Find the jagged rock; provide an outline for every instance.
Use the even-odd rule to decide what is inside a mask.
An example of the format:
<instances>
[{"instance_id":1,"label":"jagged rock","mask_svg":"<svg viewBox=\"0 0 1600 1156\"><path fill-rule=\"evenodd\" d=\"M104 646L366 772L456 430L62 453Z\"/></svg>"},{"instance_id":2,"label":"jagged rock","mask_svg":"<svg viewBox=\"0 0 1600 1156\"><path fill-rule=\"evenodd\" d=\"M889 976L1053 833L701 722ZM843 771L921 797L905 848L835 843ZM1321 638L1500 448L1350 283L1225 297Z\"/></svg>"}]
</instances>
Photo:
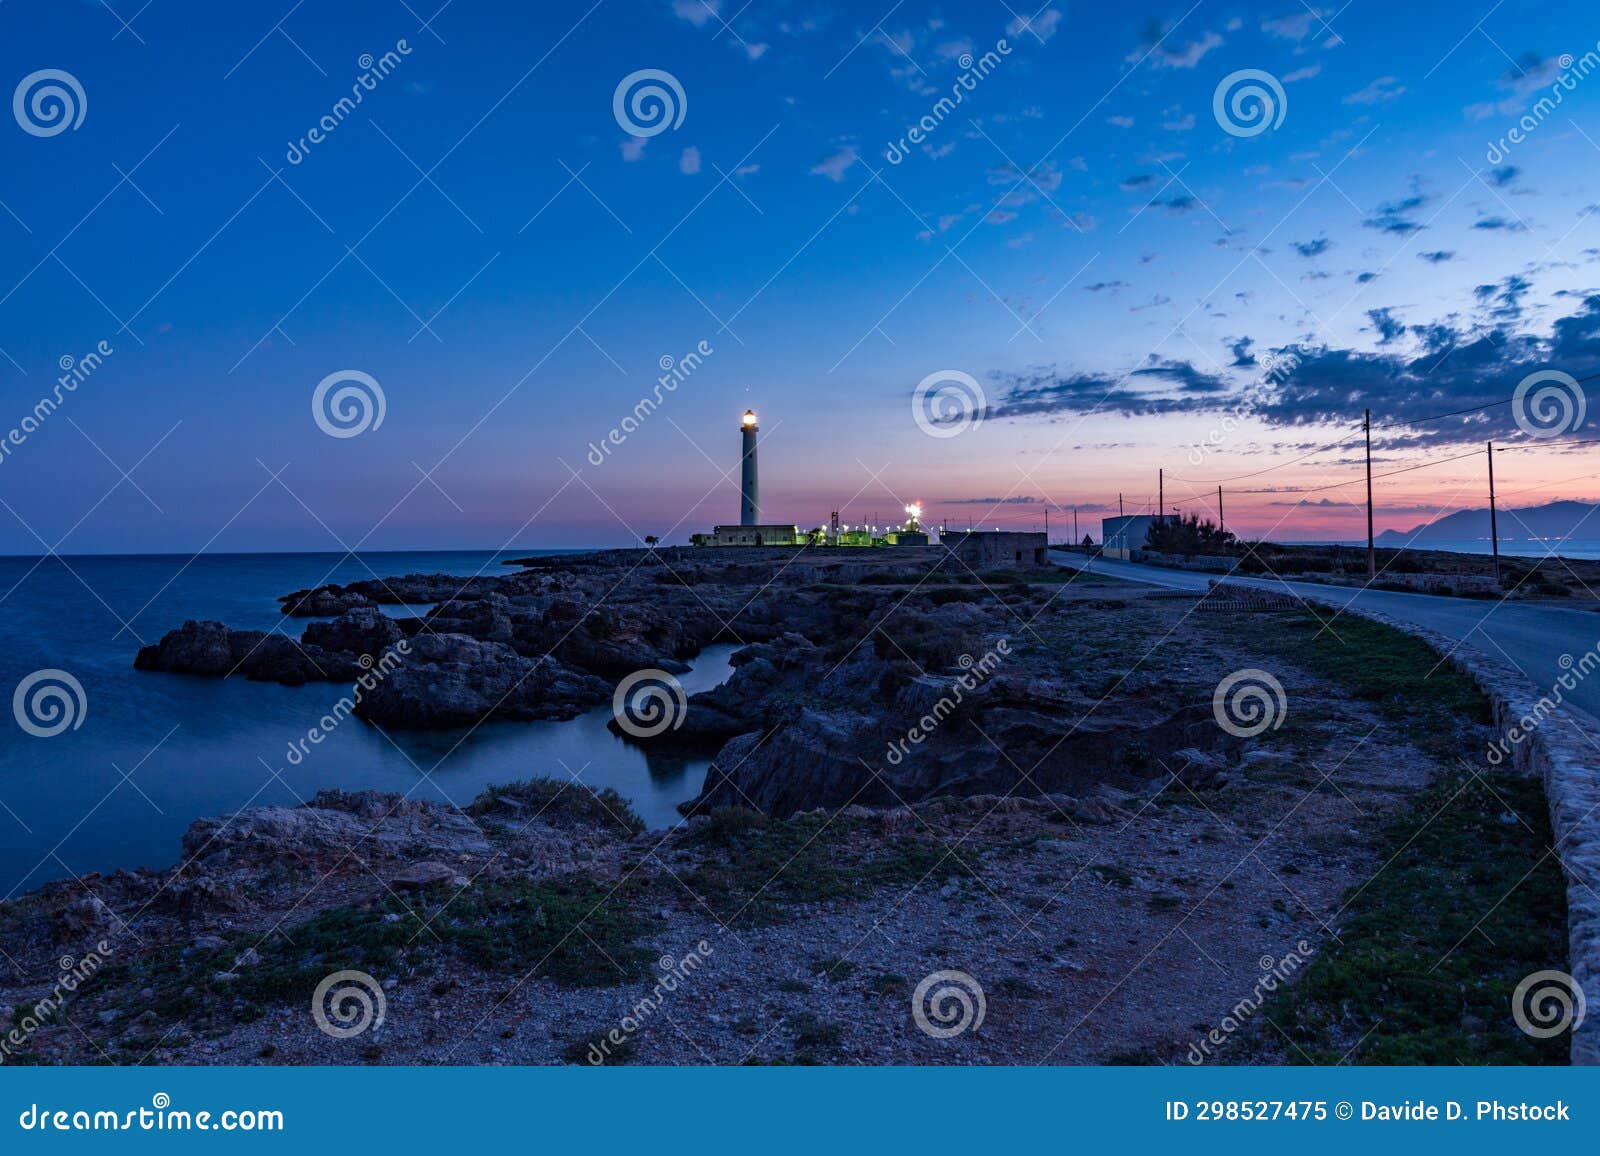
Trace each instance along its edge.
<instances>
[{"instance_id":1,"label":"jagged rock","mask_svg":"<svg viewBox=\"0 0 1600 1156\"><path fill-rule=\"evenodd\" d=\"M158 643L141 648L134 661L135 669L221 677L240 674L257 681L277 681L291 686L313 681L342 681L354 678L363 670L355 656L304 645L286 636L255 631L236 631L219 622L190 620L177 630L168 632Z\"/></svg>"},{"instance_id":2,"label":"jagged rock","mask_svg":"<svg viewBox=\"0 0 1600 1156\"><path fill-rule=\"evenodd\" d=\"M603 680L574 670L555 658L526 658L505 644L480 641L461 634L422 634L411 640L405 661L364 694L354 713L386 726L424 728L472 726L489 719L567 719L588 707L610 700L612 690Z\"/></svg>"},{"instance_id":3,"label":"jagged rock","mask_svg":"<svg viewBox=\"0 0 1600 1156\"><path fill-rule=\"evenodd\" d=\"M375 603L364 594L335 585L331 585L311 590L297 591L282 598L283 612L287 615L297 617L330 617L340 615L352 609L375 607Z\"/></svg>"},{"instance_id":4,"label":"jagged rock","mask_svg":"<svg viewBox=\"0 0 1600 1156\"><path fill-rule=\"evenodd\" d=\"M75 938L110 929L116 919L108 906L96 896L83 896L68 903L60 912L57 921L57 932L63 938Z\"/></svg>"},{"instance_id":5,"label":"jagged rock","mask_svg":"<svg viewBox=\"0 0 1600 1156\"><path fill-rule=\"evenodd\" d=\"M328 856L357 858L372 854L411 857L417 849L431 855L482 855L490 852L486 837L470 818L454 808L410 800L393 793L322 791L303 807L258 807L226 817L200 819L191 825L182 840L188 867L211 874L228 867L265 865L280 861L301 862Z\"/></svg>"},{"instance_id":6,"label":"jagged rock","mask_svg":"<svg viewBox=\"0 0 1600 1156\"><path fill-rule=\"evenodd\" d=\"M375 659L403 637L397 622L373 607L348 610L332 621L311 623L302 634L302 644L323 650L346 652Z\"/></svg>"},{"instance_id":7,"label":"jagged rock","mask_svg":"<svg viewBox=\"0 0 1600 1156\"><path fill-rule=\"evenodd\" d=\"M419 862L405 868L391 877L390 882L393 887L403 890L416 890L435 885L465 886L468 880L449 865L437 861L430 860Z\"/></svg>"}]
</instances>

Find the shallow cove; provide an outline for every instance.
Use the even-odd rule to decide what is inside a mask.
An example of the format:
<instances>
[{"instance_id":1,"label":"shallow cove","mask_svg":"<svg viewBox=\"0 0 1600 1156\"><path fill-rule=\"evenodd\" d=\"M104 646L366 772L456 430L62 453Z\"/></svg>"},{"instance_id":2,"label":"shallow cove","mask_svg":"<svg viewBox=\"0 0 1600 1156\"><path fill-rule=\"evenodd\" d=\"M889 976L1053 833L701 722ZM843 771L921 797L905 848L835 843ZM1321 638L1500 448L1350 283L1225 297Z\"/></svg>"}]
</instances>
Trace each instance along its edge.
<instances>
[{"instance_id":1,"label":"shallow cove","mask_svg":"<svg viewBox=\"0 0 1600 1156\"><path fill-rule=\"evenodd\" d=\"M79 556L56 559L0 558L0 590L9 628L9 646L0 649L0 688L7 694L34 670L68 670L84 687L86 708L79 726L49 738L30 737L7 718L0 739L0 898L70 875L176 863L182 834L194 818L225 814L247 806L297 806L325 787L409 792L412 798L466 805L490 783L548 776L617 789L653 827L680 822L675 805L698 794L709 759L647 753L608 732L609 706L564 722L491 723L469 732L386 732L349 717L296 765L287 753L351 688L345 684L310 684L303 687L134 671L133 653L189 619L216 619L239 629L278 630L297 638L309 619L281 619L277 597L312 585L410 573L503 574L500 559L542 553L522 548L506 552L379 553L352 559L339 554ZM689 695L726 680L733 646L707 646L680 680ZM427 609L386 606L396 618Z\"/></svg>"}]
</instances>

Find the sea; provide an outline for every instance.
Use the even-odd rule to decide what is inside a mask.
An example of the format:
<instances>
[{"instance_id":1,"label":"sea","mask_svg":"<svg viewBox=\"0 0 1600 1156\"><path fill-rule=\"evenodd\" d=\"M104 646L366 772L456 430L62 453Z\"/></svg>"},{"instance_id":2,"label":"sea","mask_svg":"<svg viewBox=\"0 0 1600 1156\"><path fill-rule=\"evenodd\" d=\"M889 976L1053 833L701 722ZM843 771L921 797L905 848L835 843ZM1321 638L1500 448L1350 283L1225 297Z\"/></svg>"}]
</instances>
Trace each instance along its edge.
<instances>
[{"instance_id":1,"label":"sea","mask_svg":"<svg viewBox=\"0 0 1600 1156\"><path fill-rule=\"evenodd\" d=\"M1600 539L1501 539L1499 546L1502 556L1546 558L1561 557L1576 560L1600 560ZM1419 538L1414 541L1385 540L1380 537L1376 544L1381 548L1409 547L1418 550L1490 555L1494 550L1489 539L1438 540ZM1285 541L1285 544L1308 545L1341 545L1366 549L1366 539L1333 541Z\"/></svg>"},{"instance_id":2,"label":"sea","mask_svg":"<svg viewBox=\"0 0 1600 1156\"><path fill-rule=\"evenodd\" d=\"M277 598L299 588L411 573L492 574L515 572L504 560L562 552L522 549L508 554L484 551L120 556L0 557L0 608L8 642L0 651L0 689L13 699L13 716L0 725L0 897L10 898L56 878L178 862L181 836L192 820L251 806L297 806L323 788L378 789L465 806L489 784L545 776L618 790L653 828L679 823L676 805L698 794L710 759L647 753L609 731L609 705L564 722L490 723L471 731L381 731L352 716L294 763L289 751L351 688L324 682L301 687L133 670L134 654L189 619L215 619L239 629L276 630L297 637L310 619L282 619ZM17 721L16 689L41 669L67 671L84 689L73 725L45 738L28 733ZM727 679L732 646L708 646L679 680L690 695ZM424 613L429 607L384 607L395 616Z\"/></svg>"}]
</instances>

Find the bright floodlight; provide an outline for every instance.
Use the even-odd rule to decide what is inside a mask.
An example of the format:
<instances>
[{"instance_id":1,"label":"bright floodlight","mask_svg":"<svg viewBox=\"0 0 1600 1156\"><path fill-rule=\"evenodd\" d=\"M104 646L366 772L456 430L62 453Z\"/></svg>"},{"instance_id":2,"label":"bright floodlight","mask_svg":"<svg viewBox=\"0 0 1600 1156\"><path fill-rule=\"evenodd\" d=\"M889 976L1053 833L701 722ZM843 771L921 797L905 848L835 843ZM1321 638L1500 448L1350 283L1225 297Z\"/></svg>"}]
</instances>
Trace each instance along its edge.
<instances>
[{"instance_id":1,"label":"bright floodlight","mask_svg":"<svg viewBox=\"0 0 1600 1156\"><path fill-rule=\"evenodd\" d=\"M913 503L905 506L905 513L913 520L919 519L923 511L919 503Z\"/></svg>"},{"instance_id":2,"label":"bright floodlight","mask_svg":"<svg viewBox=\"0 0 1600 1156\"><path fill-rule=\"evenodd\" d=\"M753 410L746 409L742 419L742 425L751 426L757 424L757 417Z\"/></svg>"}]
</instances>

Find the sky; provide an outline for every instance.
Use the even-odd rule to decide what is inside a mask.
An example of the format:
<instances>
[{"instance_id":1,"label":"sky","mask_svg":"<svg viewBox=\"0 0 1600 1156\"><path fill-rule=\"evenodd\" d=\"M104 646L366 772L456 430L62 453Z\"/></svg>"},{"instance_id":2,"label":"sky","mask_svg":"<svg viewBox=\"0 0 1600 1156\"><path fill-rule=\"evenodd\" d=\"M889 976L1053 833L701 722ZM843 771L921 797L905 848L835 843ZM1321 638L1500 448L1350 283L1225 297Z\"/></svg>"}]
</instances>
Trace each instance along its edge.
<instances>
[{"instance_id":1,"label":"sky","mask_svg":"<svg viewBox=\"0 0 1600 1156\"><path fill-rule=\"evenodd\" d=\"M1281 539L1364 535L1361 419L1372 409L1377 529L1403 529L1487 499L1485 442L1494 440L1502 506L1599 496L1583 378L1600 370L1600 27L1578 3L1251 4L747 3L730 0L599 0L521 5L412 0L182 6L169 0L12 0L0 7L0 76L15 98L0 126L0 553L548 547L672 542L738 517L739 414L758 411L764 521L888 523L915 500L930 524L1058 527L1153 508L1163 470L1167 507L1210 515L1223 485L1229 529Z\"/></svg>"}]
</instances>

